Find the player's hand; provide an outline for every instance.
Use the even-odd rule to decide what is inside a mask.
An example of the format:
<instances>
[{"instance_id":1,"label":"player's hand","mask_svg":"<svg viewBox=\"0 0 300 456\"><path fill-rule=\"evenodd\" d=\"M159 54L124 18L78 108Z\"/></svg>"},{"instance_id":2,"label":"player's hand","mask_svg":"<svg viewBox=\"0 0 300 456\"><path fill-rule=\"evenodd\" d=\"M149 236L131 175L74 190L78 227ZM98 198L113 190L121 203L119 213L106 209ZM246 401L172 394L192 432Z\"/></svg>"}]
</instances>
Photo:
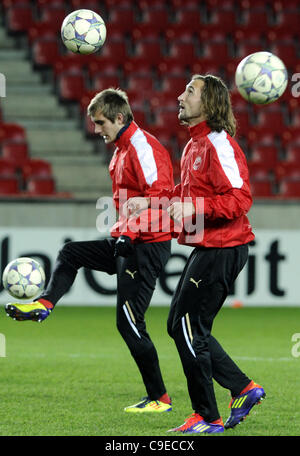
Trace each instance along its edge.
<instances>
[{"instance_id":1,"label":"player's hand","mask_svg":"<svg viewBox=\"0 0 300 456\"><path fill-rule=\"evenodd\" d=\"M133 198L129 198L122 208L123 215L124 215L128 218L132 216L137 216L139 212L148 208L150 203L150 198L144 197L131 197Z\"/></svg>"},{"instance_id":2,"label":"player's hand","mask_svg":"<svg viewBox=\"0 0 300 456\"><path fill-rule=\"evenodd\" d=\"M190 217L194 215L195 213L195 208L193 203L191 202L175 202L167 208L167 211L169 215L173 220L177 222L181 222L185 217Z\"/></svg>"},{"instance_id":3,"label":"player's hand","mask_svg":"<svg viewBox=\"0 0 300 456\"><path fill-rule=\"evenodd\" d=\"M134 249L133 245L129 236L121 235L117 240L115 244L114 255L114 257L122 256L123 257L127 257L131 255L133 253Z\"/></svg>"}]
</instances>

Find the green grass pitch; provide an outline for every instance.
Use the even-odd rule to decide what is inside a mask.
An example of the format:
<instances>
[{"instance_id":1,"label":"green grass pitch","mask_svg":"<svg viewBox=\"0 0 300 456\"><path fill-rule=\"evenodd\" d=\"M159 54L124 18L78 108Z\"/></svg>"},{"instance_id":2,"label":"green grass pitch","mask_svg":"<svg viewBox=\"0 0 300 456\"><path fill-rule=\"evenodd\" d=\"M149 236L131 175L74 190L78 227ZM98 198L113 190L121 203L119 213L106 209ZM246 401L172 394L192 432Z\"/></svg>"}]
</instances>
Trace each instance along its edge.
<instances>
[{"instance_id":1,"label":"green grass pitch","mask_svg":"<svg viewBox=\"0 0 300 456\"><path fill-rule=\"evenodd\" d=\"M0 357L0 436L167 436L166 430L183 423L184 419L192 412L186 386L186 382L175 346L166 331L167 307L151 307L146 314L148 329L157 348L164 379L173 401L173 412L151 415L133 415L124 413L123 408L136 402L146 394L138 371L124 343L115 326L115 309L111 307L58 307L44 323L18 322L6 317L3 306L0 310L0 333L6 337L6 356ZM267 396L261 405L255 407L243 424L218 436L299 436L300 409L299 388L300 358L292 355L292 335L300 332L300 308L246 308L238 309L223 308L215 320L213 333L249 377L264 386ZM229 392L215 384L215 390L221 415L225 421L228 415Z\"/></svg>"}]
</instances>

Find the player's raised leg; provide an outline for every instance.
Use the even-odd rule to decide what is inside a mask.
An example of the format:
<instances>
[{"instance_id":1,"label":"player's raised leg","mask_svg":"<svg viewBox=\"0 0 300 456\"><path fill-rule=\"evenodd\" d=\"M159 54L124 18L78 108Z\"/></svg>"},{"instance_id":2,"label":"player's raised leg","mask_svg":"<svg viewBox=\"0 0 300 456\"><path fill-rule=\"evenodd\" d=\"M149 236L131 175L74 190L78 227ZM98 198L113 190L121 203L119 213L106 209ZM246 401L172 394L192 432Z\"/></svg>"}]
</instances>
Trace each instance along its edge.
<instances>
[{"instance_id":1,"label":"player's raised leg","mask_svg":"<svg viewBox=\"0 0 300 456\"><path fill-rule=\"evenodd\" d=\"M8 303L5 307L6 312L9 317L19 321L28 321L28 320L41 322L47 318L57 303L72 286L77 275L78 270L82 267L106 272L113 275L116 271L116 263L113 254L115 241L113 238L95 241L69 242L64 245L58 254L56 262L47 287L38 299L28 304L17 303Z\"/></svg>"}]
</instances>

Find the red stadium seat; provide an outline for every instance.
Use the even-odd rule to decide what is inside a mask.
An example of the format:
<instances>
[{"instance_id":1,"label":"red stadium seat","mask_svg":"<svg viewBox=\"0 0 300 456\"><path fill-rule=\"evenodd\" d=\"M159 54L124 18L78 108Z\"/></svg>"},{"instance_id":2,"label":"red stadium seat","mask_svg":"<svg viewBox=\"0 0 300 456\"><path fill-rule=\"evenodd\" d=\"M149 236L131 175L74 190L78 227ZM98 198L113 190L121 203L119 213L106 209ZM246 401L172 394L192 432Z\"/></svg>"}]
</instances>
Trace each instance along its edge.
<instances>
[{"instance_id":1,"label":"red stadium seat","mask_svg":"<svg viewBox=\"0 0 300 456\"><path fill-rule=\"evenodd\" d=\"M292 145L288 147L286 151L286 161L292 164L300 164L300 145Z\"/></svg>"},{"instance_id":2,"label":"red stadium seat","mask_svg":"<svg viewBox=\"0 0 300 456\"><path fill-rule=\"evenodd\" d=\"M285 7L283 8L281 12L277 14L277 24L275 24L274 29L274 30L283 31L289 30L290 32L295 33L299 32L300 14L299 9L299 5L298 3L298 7L295 11L295 9L291 9L289 10Z\"/></svg>"},{"instance_id":3,"label":"red stadium seat","mask_svg":"<svg viewBox=\"0 0 300 456\"><path fill-rule=\"evenodd\" d=\"M275 174L277 181L281 181L283 178L300 179L300 163L298 162L291 162L287 160L280 160L277 165L275 169Z\"/></svg>"},{"instance_id":4,"label":"red stadium seat","mask_svg":"<svg viewBox=\"0 0 300 456\"><path fill-rule=\"evenodd\" d=\"M108 10L112 9L112 8L116 9L121 8L132 8L134 3L133 0L104 0L104 2L103 2Z\"/></svg>"},{"instance_id":5,"label":"red stadium seat","mask_svg":"<svg viewBox=\"0 0 300 456\"><path fill-rule=\"evenodd\" d=\"M258 42L243 41L245 42L237 42L236 45L236 56L240 57L241 60L245 57L253 53L261 51L264 51L265 49L264 43L261 40L258 44Z\"/></svg>"},{"instance_id":6,"label":"red stadium seat","mask_svg":"<svg viewBox=\"0 0 300 456\"><path fill-rule=\"evenodd\" d=\"M24 165L22 169L22 175L24 180L26 181L31 177L52 177L52 165L48 162L44 160L40 159L29 159Z\"/></svg>"},{"instance_id":7,"label":"red stadium seat","mask_svg":"<svg viewBox=\"0 0 300 456\"><path fill-rule=\"evenodd\" d=\"M157 91L155 93L154 91L149 102L151 109L152 112L162 107L165 109L170 110L177 111L177 116L178 114L178 108L179 104L178 101L178 97L182 92L178 93L163 91L165 92Z\"/></svg>"},{"instance_id":8,"label":"red stadium seat","mask_svg":"<svg viewBox=\"0 0 300 456\"><path fill-rule=\"evenodd\" d=\"M280 183L279 184L279 189L278 196L280 196L286 198L300 198L300 178L296 179L286 178L287 179L282 179Z\"/></svg>"},{"instance_id":9,"label":"red stadium seat","mask_svg":"<svg viewBox=\"0 0 300 456\"><path fill-rule=\"evenodd\" d=\"M15 34L26 33L29 28L33 22L33 13L31 5L27 4L19 4L10 7L7 9L6 18L6 25L7 29L10 34Z\"/></svg>"},{"instance_id":10,"label":"red stadium seat","mask_svg":"<svg viewBox=\"0 0 300 456\"><path fill-rule=\"evenodd\" d=\"M266 39L267 47L270 49L274 42L275 43L290 43L291 45L295 45L295 39L297 35L296 33L288 29L286 30L279 30L275 29L275 31L273 27L266 33Z\"/></svg>"},{"instance_id":11,"label":"red stadium seat","mask_svg":"<svg viewBox=\"0 0 300 456\"><path fill-rule=\"evenodd\" d=\"M273 130L277 132L281 132L287 126L285 120L284 115L281 108L278 105L274 106L270 105L261 107L255 106L253 108L256 119L256 123L259 128L267 128L271 126Z\"/></svg>"},{"instance_id":12,"label":"red stadium seat","mask_svg":"<svg viewBox=\"0 0 300 456\"><path fill-rule=\"evenodd\" d=\"M127 60L128 56L128 54L125 40L123 39L112 39L107 41L103 47L102 47L100 52L99 57L109 60L111 64L117 65L121 65Z\"/></svg>"},{"instance_id":13,"label":"red stadium seat","mask_svg":"<svg viewBox=\"0 0 300 456\"><path fill-rule=\"evenodd\" d=\"M182 126L177 130L176 134L176 138L180 154L183 150L186 145L191 138L190 135L189 131L187 127L182 127Z\"/></svg>"},{"instance_id":14,"label":"red stadium seat","mask_svg":"<svg viewBox=\"0 0 300 456\"><path fill-rule=\"evenodd\" d=\"M4 7L7 8L9 8L13 6L17 6L21 5L22 6L26 5L30 6L31 4L31 0L3 0L2 2Z\"/></svg>"},{"instance_id":15,"label":"red stadium seat","mask_svg":"<svg viewBox=\"0 0 300 456\"><path fill-rule=\"evenodd\" d=\"M188 7L193 8L199 8L199 0L170 0L170 6L175 10Z\"/></svg>"},{"instance_id":16,"label":"red stadium seat","mask_svg":"<svg viewBox=\"0 0 300 456\"><path fill-rule=\"evenodd\" d=\"M181 93L185 91L186 86L190 79L184 76L171 75L167 75L166 77L162 79L162 91L165 92L172 93L173 91L173 98L177 100L177 98Z\"/></svg>"},{"instance_id":17,"label":"red stadium seat","mask_svg":"<svg viewBox=\"0 0 300 456\"><path fill-rule=\"evenodd\" d=\"M161 143L168 151L171 157L172 161L173 161L174 144L174 140L172 136L172 135L165 133L161 133L157 138Z\"/></svg>"},{"instance_id":18,"label":"red stadium seat","mask_svg":"<svg viewBox=\"0 0 300 456\"><path fill-rule=\"evenodd\" d=\"M251 158L248 162L249 166L254 165L260 165L268 171L275 171L276 167L278 163L278 150L276 146L261 145L263 146L258 146L253 149L251 154Z\"/></svg>"},{"instance_id":19,"label":"red stadium seat","mask_svg":"<svg viewBox=\"0 0 300 456\"><path fill-rule=\"evenodd\" d=\"M299 58L298 56L298 52L297 45L292 44L287 42L288 43L280 43L276 42L271 45L270 50L270 51L281 59L285 64L288 68L294 68L295 64L297 63Z\"/></svg>"},{"instance_id":20,"label":"red stadium seat","mask_svg":"<svg viewBox=\"0 0 300 456\"><path fill-rule=\"evenodd\" d=\"M83 2L82 0L70 0L70 2L69 2L72 9L73 10L81 9L82 8L89 9L93 11L98 12L99 6L99 1L97 0L86 0ZM62 0L65 5L66 1L64 0ZM47 0L43 0L41 1L47 2ZM99 14L101 15L100 11ZM54 1L56 0L52 0ZM83 5L84 2L84 6Z\"/></svg>"},{"instance_id":21,"label":"red stadium seat","mask_svg":"<svg viewBox=\"0 0 300 456\"><path fill-rule=\"evenodd\" d=\"M128 78L131 74L148 76L152 74L153 66L148 60L146 57L142 57L144 58L139 58L131 59L125 62L122 69L123 69L123 74L125 78Z\"/></svg>"},{"instance_id":22,"label":"red stadium seat","mask_svg":"<svg viewBox=\"0 0 300 456\"><path fill-rule=\"evenodd\" d=\"M264 163L263 163L252 161L248 159L247 162L248 167L249 171L250 179L259 180L265 180L270 178L270 176L274 176L273 175L265 165Z\"/></svg>"},{"instance_id":23,"label":"red stadium seat","mask_svg":"<svg viewBox=\"0 0 300 456\"><path fill-rule=\"evenodd\" d=\"M86 138L95 138L95 126L89 116L85 115L83 121L83 126Z\"/></svg>"},{"instance_id":24,"label":"red stadium seat","mask_svg":"<svg viewBox=\"0 0 300 456\"><path fill-rule=\"evenodd\" d=\"M58 34L57 35L57 30L55 29L50 25L46 22L42 22L38 21L40 22L34 22L32 23L27 31L27 35L28 41L30 45L37 39L42 38L50 38L54 39L57 38Z\"/></svg>"},{"instance_id":25,"label":"red stadium seat","mask_svg":"<svg viewBox=\"0 0 300 456\"><path fill-rule=\"evenodd\" d=\"M17 172L17 168L14 163L13 164L11 160L9 160L0 157L0 175L3 176L15 176Z\"/></svg>"},{"instance_id":26,"label":"red stadium seat","mask_svg":"<svg viewBox=\"0 0 300 456\"><path fill-rule=\"evenodd\" d=\"M119 66L114 63L110 63L109 61L105 61L102 57L94 57L93 59L89 59L87 63L87 74L90 79L93 80L94 76L101 73L101 74L109 76L115 76L119 75Z\"/></svg>"},{"instance_id":27,"label":"red stadium seat","mask_svg":"<svg viewBox=\"0 0 300 456\"><path fill-rule=\"evenodd\" d=\"M11 161L15 166L22 168L22 167L28 159L29 158L29 154L27 142L19 141L5 141L2 146L2 157L7 160Z\"/></svg>"},{"instance_id":28,"label":"red stadium seat","mask_svg":"<svg viewBox=\"0 0 300 456\"><path fill-rule=\"evenodd\" d=\"M211 74L219 77L224 78L224 65L221 64L216 60L212 58L201 56L198 60L191 65L192 69L194 69L193 74L195 73L200 74Z\"/></svg>"},{"instance_id":29,"label":"red stadium seat","mask_svg":"<svg viewBox=\"0 0 300 456\"><path fill-rule=\"evenodd\" d=\"M159 6L161 7L153 7L152 4L150 8L146 8L142 10L142 19L141 21L142 25L146 25L150 26L158 33L163 32L166 28L168 26L169 20L168 10L162 5Z\"/></svg>"},{"instance_id":30,"label":"red stadium seat","mask_svg":"<svg viewBox=\"0 0 300 456\"><path fill-rule=\"evenodd\" d=\"M223 7L219 9L214 7L209 13L209 23L205 26L209 31L210 26L219 27L224 34L232 33L232 31L236 28L237 24L237 15L235 9L233 8L228 9Z\"/></svg>"},{"instance_id":31,"label":"red stadium seat","mask_svg":"<svg viewBox=\"0 0 300 456\"><path fill-rule=\"evenodd\" d=\"M183 42L190 42L194 44L197 40L196 34L190 29L183 25L171 22L168 26L164 31L162 35L163 39L169 48L173 41Z\"/></svg>"},{"instance_id":32,"label":"red stadium seat","mask_svg":"<svg viewBox=\"0 0 300 456\"><path fill-rule=\"evenodd\" d=\"M134 10L130 7L117 7L119 8L114 8L107 10L109 11L109 15L108 22L113 25L117 26L120 32L125 33L131 33L132 29L136 26L136 19Z\"/></svg>"},{"instance_id":33,"label":"red stadium seat","mask_svg":"<svg viewBox=\"0 0 300 456\"><path fill-rule=\"evenodd\" d=\"M186 76L187 70L187 66L176 59L171 59L167 57L163 57L158 65L157 64L156 70L158 77L162 78L163 77L171 75Z\"/></svg>"},{"instance_id":34,"label":"red stadium seat","mask_svg":"<svg viewBox=\"0 0 300 456\"><path fill-rule=\"evenodd\" d=\"M266 5L266 2L263 0L243 0L239 2L239 7L242 12L248 11L254 8L257 9L265 9Z\"/></svg>"},{"instance_id":35,"label":"red stadium seat","mask_svg":"<svg viewBox=\"0 0 300 456\"><path fill-rule=\"evenodd\" d=\"M153 79L151 75L135 75L133 74L129 76L128 81L128 90L133 90L142 92L145 96L150 93L155 89Z\"/></svg>"},{"instance_id":36,"label":"red stadium seat","mask_svg":"<svg viewBox=\"0 0 300 456\"><path fill-rule=\"evenodd\" d=\"M232 105L234 110L234 115L236 109L245 109L249 108L249 104L248 103L241 95L236 88L235 86L233 90L230 90L230 96Z\"/></svg>"},{"instance_id":37,"label":"red stadium seat","mask_svg":"<svg viewBox=\"0 0 300 456\"><path fill-rule=\"evenodd\" d=\"M293 128L289 127L282 131L280 137L281 146L285 149L286 149L291 146L298 145L300 144L300 126L294 126Z\"/></svg>"},{"instance_id":38,"label":"red stadium seat","mask_svg":"<svg viewBox=\"0 0 300 456\"><path fill-rule=\"evenodd\" d=\"M174 160L172 162L173 170L174 182L176 186L179 182L180 184L181 171L180 160Z\"/></svg>"},{"instance_id":39,"label":"red stadium seat","mask_svg":"<svg viewBox=\"0 0 300 456\"><path fill-rule=\"evenodd\" d=\"M53 195L56 193L55 190L55 181L53 177L30 177L27 181L27 193L30 195Z\"/></svg>"},{"instance_id":40,"label":"red stadium seat","mask_svg":"<svg viewBox=\"0 0 300 456\"><path fill-rule=\"evenodd\" d=\"M173 26L176 31L176 27L181 29L183 28L187 29L191 32L198 32L201 28L205 22L202 15L200 13L198 6L194 7L187 7L187 6L183 8L177 9L175 19Z\"/></svg>"},{"instance_id":41,"label":"red stadium seat","mask_svg":"<svg viewBox=\"0 0 300 456\"><path fill-rule=\"evenodd\" d=\"M265 7L256 9L251 7L250 9L244 12L243 17L243 22L238 26L243 30L247 31L248 30L254 30L258 32L264 32L269 29L272 25L270 18L270 14L266 11Z\"/></svg>"},{"instance_id":42,"label":"red stadium seat","mask_svg":"<svg viewBox=\"0 0 300 456\"><path fill-rule=\"evenodd\" d=\"M288 115L289 123L291 124L293 119L296 115L298 109L299 103L298 99L290 95L292 94L290 92L287 88L286 92L288 92L287 96L283 96L283 98L280 98L280 100L281 104L285 103L286 111L287 117ZM285 94L286 93L282 94L285 95Z\"/></svg>"},{"instance_id":43,"label":"red stadium seat","mask_svg":"<svg viewBox=\"0 0 300 456\"><path fill-rule=\"evenodd\" d=\"M148 122L146 110L136 105L137 106L132 106L134 120L141 128L146 129L147 129L147 126Z\"/></svg>"},{"instance_id":44,"label":"red stadium seat","mask_svg":"<svg viewBox=\"0 0 300 456\"><path fill-rule=\"evenodd\" d=\"M273 189L273 185L272 180L268 178L264 179L251 179L250 177L250 185L251 191L253 198L262 197L269 197L274 196Z\"/></svg>"},{"instance_id":45,"label":"red stadium seat","mask_svg":"<svg viewBox=\"0 0 300 456\"><path fill-rule=\"evenodd\" d=\"M229 90L233 93L238 93L235 83L235 75L236 69L242 58L238 57L229 57L227 63L223 65L224 69L224 78L226 78Z\"/></svg>"},{"instance_id":46,"label":"red stadium seat","mask_svg":"<svg viewBox=\"0 0 300 456\"><path fill-rule=\"evenodd\" d=\"M240 107L239 109L237 106L234 112L236 118L237 126L237 135L241 136L247 135L249 130L251 127L251 119L249 113L249 109L247 106L244 108Z\"/></svg>"},{"instance_id":47,"label":"red stadium seat","mask_svg":"<svg viewBox=\"0 0 300 456\"><path fill-rule=\"evenodd\" d=\"M73 54L67 54L58 58L54 63L52 68L53 72L54 80L56 80L57 76L64 73L68 74L74 72L83 72L88 61L84 58L88 56Z\"/></svg>"},{"instance_id":48,"label":"red stadium seat","mask_svg":"<svg viewBox=\"0 0 300 456\"><path fill-rule=\"evenodd\" d=\"M135 48L134 54L130 59L134 65L136 60L138 63L141 58L142 61L146 58L150 65L156 65L160 62L162 53L161 45L159 40L147 39L149 40L140 40L136 43Z\"/></svg>"},{"instance_id":49,"label":"red stadium seat","mask_svg":"<svg viewBox=\"0 0 300 456\"><path fill-rule=\"evenodd\" d=\"M15 176L6 177L4 176L0 176L0 195L16 195L20 192L19 187L19 181L17 177Z\"/></svg>"},{"instance_id":50,"label":"red stadium seat","mask_svg":"<svg viewBox=\"0 0 300 456\"><path fill-rule=\"evenodd\" d=\"M228 63L228 59L230 55L228 45L226 41L224 40L218 40L214 41L207 41L203 42L203 53L201 56L201 61L210 60L210 61L214 60L217 61L219 66L224 65Z\"/></svg>"},{"instance_id":51,"label":"red stadium seat","mask_svg":"<svg viewBox=\"0 0 300 456\"><path fill-rule=\"evenodd\" d=\"M295 102L291 117L291 122L289 126L289 127L291 131L296 130L298 130L300 127L300 114L299 103L299 99L296 99L296 104Z\"/></svg>"},{"instance_id":52,"label":"red stadium seat","mask_svg":"<svg viewBox=\"0 0 300 456\"><path fill-rule=\"evenodd\" d=\"M160 8L164 7L167 9L168 9L168 5L160 0L135 0L135 2L137 6L140 10L142 10L150 8Z\"/></svg>"},{"instance_id":53,"label":"red stadium seat","mask_svg":"<svg viewBox=\"0 0 300 456\"><path fill-rule=\"evenodd\" d=\"M178 110L178 101L177 99L178 95L173 91L162 91L158 90L153 92L149 100L150 107L153 112L158 109L162 107L169 109L171 109L174 111Z\"/></svg>"},{"instance_id":54,"label":"red stadium seat","mask_svg":"<svg viewBox=\"0 0 300 456\"><path fill-rule=\"evenodd\" d=\"M285 10L292 10L297 11L299 7L299 1L297 0L279 0L273 5L272 3L272 5L274 9L277 13L282 11Z\"/></svg>"},{"instance_id":55,"label":"red stadium seat","mask_svg":"<svg viewBox=\"0 0 300 456\"><path fill-rule=\"evenodd\" d=\"M218 62L214 59L202 58L202 57L197 61L195 62L190 66L192 75L193 74L210 74L215 75L221 77L223 76L221 67Z\"/></svg>"},{"instance_id":56,"label":"red stadium seat","mask_svg":"<svg viewBox=\"0 0 300 456\"><path fill-rule=\"evenodd\" d=\"M252 132L254 136L253 137L255 143L255 141L254 137L256 137L256 140L261 143L264 142L270 142L274 144L274 140L275 141L281 136L282 132L275 129L273 127L271 124L261 125L250 126L253 128ZM253 142L250 138L248 139L252 142Z\"/></svg>"},{"instance_id":57,"label":"red stadium seat","mask_svg":"<svg viewBox=\"0 0 300 456\"><path fill-rule=\"evenodd\" d=\"M0 142L4 141L5 140L26 141L26 132L22 126L17 124L11 123L0 123Z\"/></svg>"},{"instance_id":58,"label":"red stadium seat","mask_svg":"<svg viewBox=\"0 0 300 456\"><path fill-rule=\"evenodd\" d=\"M156 40L160 39L161 35L161 31L155 27L151 24L142 22L137 22L136 26L133 28L130 34L130 37L133 42L138 42L138 41L143 39L148 40Z\"/></svg>"},{"instance_id":59,"label":"red stadium seat","mask_svg":"<svg viewBox=\"0 0 300 456\"><path fill-rule=\"evenodd\" d=\"M95 90L86 90L81 96L79 102L80 109L81 113L85 115L86 114L86 110L92 99L96 94L98 92Z\"/></svg>"},{"instance_id":60,"label":"red stadium seat","mask_svg":"<svg viewBox=\"0 0 300 456\"><path fill-rule=\"evenodd\" d=\"M59 57L60 56L58 40L56 38L52 38L39 38L34 41L32 47L32 58L34 66L39 67L53 66Z\"/></svg>"},{"instance_id":61,"label":"red stadium seat","mask_svg":"<svg viewBox=\"0 0 300 456\"><path fill-rule=\"evenodd\" d=\"M45 7L54 6L62 6L66 4L65 0L36 0L35 2L37 7L38 7L40 11Z\"/></svg>"},{"instance_id":62,"label":"red stadium seat","mask_svg":"<svg viewBox=\"0 0 300 456\"><path fill-rule=\"evenodd\" d=\"M145 97L144 93L138 90L130 89L126 89L126 92L131 106L137 108L139 111L140 109L149 111L149 104L150 100L152 97L152 91Z\"/></svg>"},{"instance_id":63,"label":"red stadium seat","mask_svg":"<svg viewBox=\"0 0 300 456\"><path fill-rule=\"evenodd\" d=\"M156 127L158 126L149 125L146 129L148 132L156 137L168 151L170 155L172 162L173 162L175 155L175 148L177 152L176 139L170 132L169 132L164 128Z\"/></svg>"},{"instance_id":64,"label":"red stadium seat","mask_svg":"<svg viewBox=\"0 0 300 456\"><path fill-rule=\"evenodd\" d=\"M232 35L235 42L242 43L246 42L247 43L256 43L257 45L266 40L266 33L270 33L266 31L261 32L254 29L243 29L237 28L233 31Z\"/></svg>"},{"instance_id":65,"label":"red stadium seat","mask_svg":"<svg viewBox=\"0 0 300 456\"><path fill-rule=\"evenodd\" d=\"M120 28L117 23L106 22L106 29L107 33L106 35L107 39L105 43L106 43L111 40L115 41L116 40L124 40L126 36L127 39L127 32L123 32ZM129 31L128 34L129 36Z\"/></svg>"},{"instance_id":66,"label":"red stadium seat","mask_svg":"<svg viewBox=\"0 0 300 456\"><path fill-rule=\"evenodd\" d=\"M178 109L166 109L162 107L159 107L155 112L155 125L160 127L164 127L168 130L170 134L176 134L177 131L180 127L178 119Z\"/></svg>"},{"instance_id":67,"label":"red stadium seat","mask_svg":"<svg viewBox=\"0 0 300 456\"><path fill-rule=\"evenodd\" d=\"M175 42L170 43L170 46L168 54L168 58L171 60L176 61L182 65L189 65L193 63L198 57L196 53L196 49L194 43L192 42L179 42L173 41ZM167 58L165 58L165 61L167 61Z\"/></svg>"},{"instance_id":68,"label":"red stadium seat","mask_svg":"<svg viewBox=\"0 0 300 456\"><path fill-rule=\"evenodd\" d=\"M206 9L209 11L215 9L233 9L236 5L236 4L235 0L223 0L221 5L218 0L206 0Z\"/></svg>"},{"instance_id":69,"label":"red stadium seat","mask_svg":"<svg viewBox=\"0 0 300 456\"><path fill-rule=\"evenodd\" d=\"M119 76L113 75L107 75L99 73L94 76L92 83L95 90L100 91L101 91L108 88L116 88L120 87L120 80Z\"/></svg>"},{"instance_id":70,"label":"red stadium seat","mask_svg":"<svg viewBox=\"0 0 300 456\"><path fill-rule=\"evenodd\" d=\"M276 175L278 180L284 177L300 178L300 144L291 144L286 148L286 152L284 158L279 161L276 168Z\"/></svg>"},{"instance_id":71,"label":"red stadium seat","mask_svg":"<svg viewBox=\"0 0 300 456\"><path fill-rule=\"evenodd\" d=\"M279 137L272 132L266 131L260 131L256 129L250 129L247 134L246 139L247 146L251 151L255 147L264 145L264 146L268 145L275 146L273 145L278 145L279 141Z\"/></svg>"},{"instance_id":72,"label":"red stadium seat","mask_svg":"<svg viewBox=\"0 0 300 456\"><path fill-rule=\"evenodd\" d=\"M62 23L67 14L67 9L66 11L65 5L54 4L50 5L46 4L48 5L44 5L41 9L41 20L46 23L54 30L58 32L61 28Z\"/></svg>"},{"instance_id":73,"label":"red stadium seat","mask_svg":"<svg viewBox=\"0 0 300 456\"><path fill-rule=\"evenodd\" d=\"M91 119L87 114L87 109L92 99L98 92L97 90L88 90L84 92L79 101L79 103L80 113L82 117L83 129L86 137L89 138L95 138L95 126Z\"/></svg>"},{"instance_id":74,"label":"red stadium seat","mask_svg":"<svg viewBox=\"0 0 300 456\"><path fill-rule=\"evenodd\" d=\"M146 129L146 130L157 138L159 139L162 138L170 137L174 136L174 132L170 132L167 125L159 125L151 123L151 125L148 125Z\"/></svg>"},{"instance_id":75,"label":"red stadium seat","mask_svg":"<svg viewBox=\"0 0 300 456\"><path fill-rule=\"evenodd\" d=\"M66 102L74 101L78 101L85 90L85 78L81 71L77 71L71 72L71 71L58 75L58 92L60 100Z\"/></svg>"}]
</instances>

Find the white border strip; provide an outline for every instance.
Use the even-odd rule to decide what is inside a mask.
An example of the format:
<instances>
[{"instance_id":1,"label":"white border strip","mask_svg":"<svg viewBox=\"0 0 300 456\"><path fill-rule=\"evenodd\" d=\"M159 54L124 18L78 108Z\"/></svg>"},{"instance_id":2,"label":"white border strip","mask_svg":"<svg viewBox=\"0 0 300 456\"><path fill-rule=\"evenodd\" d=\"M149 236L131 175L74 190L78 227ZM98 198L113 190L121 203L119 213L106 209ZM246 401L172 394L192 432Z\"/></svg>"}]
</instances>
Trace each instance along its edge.
<instances>
[{"instance_id":1,"label":"white border strip","mask_svg":"<svg viewBox=\"0 0 300 456\"><path fill-rule=\"evenodd\" d=\"M196 358L196 355L191 345L187 332L185 322L185 317L182 317L181 322L182 320L182 326L185 339L189 348L189 349L195 358Z\"/></svg>"},{"instance_id":2,"label":"white border strip","mask_svg":"<svg viewBox=\"0 0 300 456\"><path fill-rule=\"evenodd\" d=\"M232 146L227 137L227 133L223 130L219 133L215 132L211 132L208 136L209 139L215 148L218 158L224 172L233 188L241 188L243 185L243 179L241 178L239 168L236 160L234 150Z\"/></svg>"},{"instance_id":3,"label":"white border strip","mask_svg":"<svg viewBox=\"0 0 300 456\"><path fill-rule=\"evenodd\" d=\"M123 308L124 312L130 325L139 338L141 338L141 336L138 331L136 327L133 323L128 312L126 305L124 303Z\"/></svg>"},{"instance_id":4,"label":"white border strip","mask_svg":"<svg viewBox=\"0 0 300 456\"><path fill-rule=\"evenodd\" d=\"M150 186L158 179L158 175L157 168L152 146L147 142L147 139L142 130L138 129L132 136L130 140L136 151L146 182Z\"/></svg>"}]
</instances>

